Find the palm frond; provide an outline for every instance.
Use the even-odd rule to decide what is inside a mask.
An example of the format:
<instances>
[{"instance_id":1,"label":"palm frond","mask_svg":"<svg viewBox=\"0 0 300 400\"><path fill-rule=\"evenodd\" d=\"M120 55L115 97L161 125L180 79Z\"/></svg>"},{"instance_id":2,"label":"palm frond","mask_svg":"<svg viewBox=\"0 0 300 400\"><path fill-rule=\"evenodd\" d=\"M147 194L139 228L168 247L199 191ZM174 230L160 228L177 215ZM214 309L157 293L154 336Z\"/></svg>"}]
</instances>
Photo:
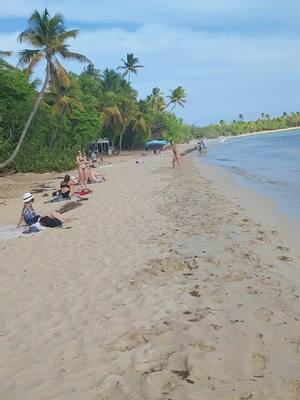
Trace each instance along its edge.
<instances>
[{"instance_id":1,"label":"palm frond","mask_svg":"<svg viewBox=\"0 0 300 400\"><path fill-rule=\"evenodd\" d=\"M64 67L60 64L56 57L55 59L50 62L50 64L51 84L61 85L62 86L66 87L70 86L70 80L68 76L68 74Z\"/></svg>"},{"instance_id":2,"label":"palm frond","mask_svg":"<svg viewBox=\"0 0 300 400\"><path fill-rule=\"evenodd\" d=\"M85 56L79 53L74 52L66 50L64 45L64 47L63 48L59 48L58 51L59 54L65 59L79 61L77 62L91 64L91 61Z\"/></svg>"},{"instance_id":3,"label":"palm frond","mask_svg":"<svg viewBox=\"0 0 300 400\"><path fill-rule=\"evenodd\" d=\"M41 60L44 56L43 56L42 52L38 51L32 58L31 61L30 61L25 73L25 76L28 80L28 78L32 73L34 68Z\"/></svg>"},{"instance_id":4,"label":"palm frond","mask_svg":"<svg viewBox=\"0 0 300 400\"><path fill-rule=\"evenodd\" d=\"M41 36L38 36L34 30L30 28L27 29L19 34L17 38L17 40L21 43L27 43L35 47L39 47L43 45L44 44L40 37Z\"/></svg>"},{"instance_id":5,"label":"palm frond","mask_svg":"<svg viewBox=\"0 0 300 400\"><path fill-rule=\"evenodd\" d=\"M79 32L79 30L77 29L73 29L75 30L71 30L63 32L58 35L58 40L61 40L63 42L67 39L72 38L76 38Z\"/></svg>"},{"instance_id":6,"label":"palm frond","mask_svg":"<svg viewBox=\"0 0 300 400\"><path fill-rule=\"evenodd\" d=\"M19 57L18 66L23 66L29 64L38 54L42 54L40 52L40 50L30 49L26 49L19 52Z\"/></svg>"}]
</instances>

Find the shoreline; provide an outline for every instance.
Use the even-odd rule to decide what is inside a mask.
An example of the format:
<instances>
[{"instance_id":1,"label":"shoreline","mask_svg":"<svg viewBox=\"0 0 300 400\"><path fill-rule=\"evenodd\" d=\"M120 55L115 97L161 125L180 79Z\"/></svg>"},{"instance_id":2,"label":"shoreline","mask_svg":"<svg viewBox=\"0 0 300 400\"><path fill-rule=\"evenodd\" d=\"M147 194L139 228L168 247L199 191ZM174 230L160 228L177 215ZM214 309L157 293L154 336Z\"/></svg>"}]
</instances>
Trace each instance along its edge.
<instances>
[{"instance_id":1,"label":"shoreline","mask_svg":"<svg viewBox=\"0 0 300 400\"><path fill-rule=\"evenodd\" d=\"M207 400L275 399L298 400L300 390L299 365L300 294L299 247L289 247L281 232L242 205L228 185L228 196L208 168L197 165L191 155L182 156L183 169L170 169L172 154L166 153L160 156L148 155L144 163L136 164L134 158L109 170L107 181L96 186L87 203L69 214L77 218L68 230L48 230L34 237L0 241L3 262L1 266L0 323L0 392L5 399L27 397L33 400L63 400L69 397L80 400L199 399L199 392ZM1 217L13 218L15 199L9 199L5 208L0 208ZM37 197L37 207L42 199L40 193Z\"/></svg>"},{"instance_id":2,"label":"shoreline","mask_svg":"<svg viewBox=\"0 0 300 400\"><path fill-rule=\"evenodd\" d=\"M199 171L203 176L211 181L214 187L221 191L227 198L229 198L238 205L242 206L253 218L257 218L270 229L278 229L284 237L287 242L291 243L291 247L300 248L300 239L297 234L300 230L300 219L280 209L275 202L275 199L260 193L246 186L239 183L233 173L215 165L209 163L198 157L194 156L193 159Z\"/></svg>"},{"instance_id":3,"label":"shoreline","mask_svg":"<svg viewBox=\"0 0 300 400\"><path fill-rule=\"evenodd\" d=\"M269 133L275 133L288 131L299 130L300 128L300 127L290 127L292 128L287 128L271 130L266 130L262 131L252 132L236 135L220 136L218 138L214 139L207 139L207 141L212 141L221 139L225 139L241 137L248 136L254 136Z\"/></svg>"}]
</instances>

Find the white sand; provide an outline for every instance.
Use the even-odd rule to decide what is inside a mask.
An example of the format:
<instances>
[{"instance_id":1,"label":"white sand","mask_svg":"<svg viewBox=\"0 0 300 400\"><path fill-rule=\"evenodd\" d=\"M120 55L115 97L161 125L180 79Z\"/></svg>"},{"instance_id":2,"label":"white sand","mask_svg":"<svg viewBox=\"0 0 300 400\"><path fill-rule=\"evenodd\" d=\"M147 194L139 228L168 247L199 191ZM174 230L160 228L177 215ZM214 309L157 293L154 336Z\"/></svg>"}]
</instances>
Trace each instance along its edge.
<instances>
[{"instance_id":1,"label":"white sand","mask_svg":"<svg viewBox=\"0 0 300 400\"><path fill-rule=\"evenodd\" d=\"M0 334L0 398L7 400L135 400L148 399L197 400L258 399L295 400L300 398L300 313L299 309L300 279L298 248L288 249L278 230L270 228L224 196L208 176L201 177L190 156L184 157L184 169L170 170L170 154L147 157L144 164L136 164L133 158L106 171L109 180L96 186L87 204L69 214L78 217L69 230L48 230L37 236L0 242L1 255ZM18 214L14 207L19 203L19 199L9 199L0 209L1 225L12 223ZM36 201L38 209L43 199L40 194Z\"/></svg>"}]
</instances>

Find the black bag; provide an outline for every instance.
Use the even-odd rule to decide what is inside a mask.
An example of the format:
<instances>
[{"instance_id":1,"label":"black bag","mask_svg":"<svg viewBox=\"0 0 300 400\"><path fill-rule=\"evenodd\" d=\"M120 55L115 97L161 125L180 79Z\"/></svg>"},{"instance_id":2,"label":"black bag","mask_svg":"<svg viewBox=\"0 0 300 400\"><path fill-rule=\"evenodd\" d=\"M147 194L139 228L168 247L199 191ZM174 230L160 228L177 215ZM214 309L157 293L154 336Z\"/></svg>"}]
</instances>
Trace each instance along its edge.
<instances>
[{"instance_id":1,"label":"black bag","mask_svg":"<svg viewBox=\"0 0 300 400\"><path fill-rule=\"evenodd\" d=\"M63 224L62 223L59 219L50 217L48 216L43 216L45 217L41 217L39 221L42 226L52 228L59 227Z\"/></svg>"}]
</instances>

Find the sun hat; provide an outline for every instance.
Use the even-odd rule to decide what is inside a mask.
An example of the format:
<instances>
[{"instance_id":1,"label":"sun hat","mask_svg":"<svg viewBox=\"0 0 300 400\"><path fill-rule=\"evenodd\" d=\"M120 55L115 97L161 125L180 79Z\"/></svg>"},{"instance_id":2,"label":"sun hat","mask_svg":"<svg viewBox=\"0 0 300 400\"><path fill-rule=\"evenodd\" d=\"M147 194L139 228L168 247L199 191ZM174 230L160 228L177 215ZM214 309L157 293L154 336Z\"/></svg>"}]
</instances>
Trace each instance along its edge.
<instances>
[{"instance_id":1,"label":"sun hat","mask_svg":"<svg viewBox=\"0 0 300 400\"><path fill-rule=\"evenodd\" d=\"M27 203L35 198L34 197L32 194L32 193L28 192L24 194L23 197L23 202L25 203Z\"/></svg>"}]
</instances>

